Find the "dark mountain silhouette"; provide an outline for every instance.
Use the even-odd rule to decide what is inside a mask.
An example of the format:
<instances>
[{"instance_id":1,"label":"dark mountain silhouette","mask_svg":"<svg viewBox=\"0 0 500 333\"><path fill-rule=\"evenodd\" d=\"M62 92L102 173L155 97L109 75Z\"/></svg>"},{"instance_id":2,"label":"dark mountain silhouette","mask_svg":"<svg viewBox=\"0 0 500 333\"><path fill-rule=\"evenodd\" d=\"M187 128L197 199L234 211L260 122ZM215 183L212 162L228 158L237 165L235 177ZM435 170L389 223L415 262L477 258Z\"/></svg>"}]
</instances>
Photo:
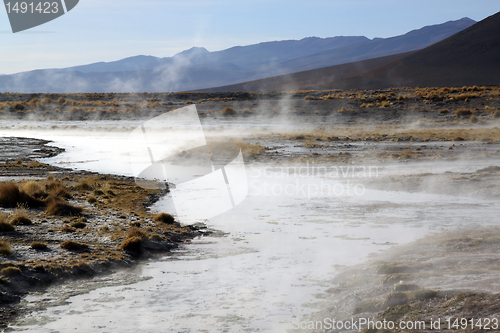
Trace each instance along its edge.
<instances>
[{"instance_id":1,"label":"dark mountain silhouette","mask_svg":"<svg viewBox=\"0 0 500 333\"><path fill-rule=\"evenodd\" d=\"M306 89L317 89L326 83L337 82L342 78L351 76L374 69L415 52L416 51L376 58L367 60L317 69L289 74L281 75L273 77L236 84L206 89L201 89L197 91L213 92L234 91L288 91Z\"/></svg>"},{"instance_id":2,"label":"dark mountain silhouette","mask_svg":"<svg viewBox=\"0 0 500 333\"><path fill-rule=\"evenodd\" d=\"M476 22L468 18L463 18L456 21L451 21L438 25L429 26L416 30L411 31L403 35L384 39L378 38L362 43L348 46L334 50L329 50L321 52L308 56L281 63L280 66L288 71L306 70L319 68L363 60L422 49L446 38L475 24Z\"/></svg>"},{"instance_id":3,"label":"dark mountain silhouette","mask_svg":"<svg viewBox=\"0 0 500 333\"><path fill-rule=\"evenodd\" d=\"M458 86L489 85L500 85L500 12L479 22L473 26L453 36L408 56L371 71L324 85L324 87L359 88L379 88L397 86Z\"/></svg>"},{"instance_id":4,"label":"dark mountain silhouette","mask_svg":"<svg viewBox=\"0 0 500 333\"><path fill-rule=\"evenodd\" d=\"M378 58L362 62L307 71L288 76L284 76L212 89L209 91L236 90L243 88L251 88L251 90L287 90L287 88L307 90L308 89L374 89L405 86L417 87L458 86L491 85L500 85L500 19L499 12L454 35L424 49L404 54L389 61L390 57ZM379 61L379 66L367 68Z\"/></svg>"},{"instance_id":5,"label":"dark mountain silhouette","mask_svg":"<svg viewBox=\"0 0 500 333\"><path fill-rule=\"evenodd\" d=\"M0 76L0 92L125 92L182 91L221 86L279 75L297 72L304 68L325 66L346 63L361 59L368 59L384 55L393 55L403 51L419 49L461 30L474 22L468 19L461 19L419 29L398 37L370 40L363 36L322 38L312 37L297 40L269 42L246 46L239 46L216 52L210 52L203 48L195 47L168 58L160 58L142 55L108 63L103 62L69 68L40 70L10 75ZM341 70L342 76L360 74L359 68L366 70L372 69L374 64L383 64L385 60L379 60L373 62L348 66ZM338 80L339 76L333 72L325 77ZM309 83L314 84L311 80L304 80Z\"/></svg>"}]
</instances>

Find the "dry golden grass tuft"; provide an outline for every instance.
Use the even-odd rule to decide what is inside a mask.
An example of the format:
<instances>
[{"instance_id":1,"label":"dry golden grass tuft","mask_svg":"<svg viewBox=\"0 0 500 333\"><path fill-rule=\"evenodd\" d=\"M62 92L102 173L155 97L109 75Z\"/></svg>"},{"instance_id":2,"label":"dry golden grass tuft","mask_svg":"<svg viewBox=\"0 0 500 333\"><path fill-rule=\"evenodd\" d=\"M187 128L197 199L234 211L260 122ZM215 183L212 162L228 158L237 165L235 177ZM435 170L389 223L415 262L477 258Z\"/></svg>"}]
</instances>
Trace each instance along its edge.
<instances>
[{"instance_id":1,"label":"dry golden grass tuft","mask_svg":"<svg viewBox=\"0 0 500 333\"><path fill-rule=\"evenodd\" d=\"M28 207L39 207L43 206L43 202L39 200L20 190L17 184L13 182L0 183L0 207L12 208L16 207L20 204L24 204Z\"/></svg>"},{"instance_id":2,"label":"dry golden grass tuft","mask_svg":"<svg viewBox=\"0 0 500 333\"><path fill-rule=\"evenodd\" d=\"M86 244L77 242L75 241L67 240L63 242L60 245L61 248L70 251L74 251L85 250L89 248L90 247Z\"/></svg>"},{"instance_id":3,"label":"dry golden grass tuft","mask_svg":"<svg viewBox=\"0 0 500 333\"><path fill-rule=\"evenodd\" d=\"M29 181L25 183L24 183L19 186L20 190L27 194L36 198L39 198L44 196L44 192L45 192L43 187L39 182L35 181Z\"/></svg>"},{"instance_id":4,"label":"dry golden grass tuft","mask_svg":"<svg viewBox=\"0 0 500 333\"><path fill-rule=\"evenodd\" d=\"M469 116L470 116L474 113L471 110L467 109L459 109L452 112L452 113L460 117Z\"/></svg>"},{"instance_id":5,"label":"dry golden grass tuft","mask_svg":"<svg viewBox=\"0 0 500 333\"><path fill-rule=\"evenodd\" d=\"M14 232L16 230L14 226L11 224L4 221L0 221L0 233L9 232Z\"/></svg>"},{"instance_id":6,"label":"dry golden grass tuft","mask_svg":"<svg viewBox=\"0 0 500 333\"><path fill-rule=\"evenodd\" d=\"M33 224L29 216L27 211L26 208L22 207L23 206L18 206L13 215L11 220L11 224L19 226L20 225L26 226L31 225Z\"/></svg>"},{"instance_id":7,"label":"dry golden grass tuft","mask_svg":"<svg viewBox=\"0 0 500 333\"><path fill-rule=\"evenodd\" d=\"M43 105L54 103L54 102L51 98L47 97L44 97L41 102L42 106Z\"/></svg>"},{"instance_id":8,"label":"dry golden grass tuft","mask_svg":"<svg viewBox=\"0 0 500 333\"><path fill-rule=\"evenodd\" d=\"M0 233L7 232L11 232L15 231L15 227L6 221L8 220L7 215L2 213L1 215L0 213Z\"/></svg>"},{"instance_id":9,"label":"dry golden grass tuft","mask_svg":"<svg viewBox=\"0 0 500 333\"><path fill-rule=\"evenodd\" d=\"M226 107L221 111L221 115L226 116L232 116L237 115L238 111L231 107Z\"/></svg>"},{"instance_id":10,"label":"dry golden grass tuft","mask_svg":"<svg viewBox=\"0 0 500 333\"><path fill-rule=\"evenodd\" d=\"M175 223L175 219L174 218L171 214L165 213L160 213L153 218L153 221L157 222L161 222L167 224L171 224Z\"/></svg>"},{"instance_id":11,"label":"dry golden grass tuft","mask_svg":"<svg viewBox=\"0 0 500 333\"><path fill-rule=\"evenodd\" d=\"M92 190L98 186L97 184L97 180L93 178L89 177L86 178L81 180L74 186L74 189L88 191Z\"/></svg>"},{"instance_id":12,"label":"dry golden grass tuft","mask_svg":"<svg viewBox=\"0 0 500 333\"><path fill-rule=\"evenodd\" d=\"M123 241L120 247L122 250L130 252L138 253L141 251L141 247L143 240L143 238L139 237L132 237Z\"/></svg>"},{"instance_id":13,"label":"dry golden grass tuft","mask_svg":"<svg viewBox=\"0 0 500 333\"><path fill-rule=\"evenodd\" d=\"M134 227L134 228L130 230L127 234L127 238L132 238L137 237L142 239L146 239L147 237L146 233L142 230L138 228Z\"/></svg>"},{"instance_id":14,"label":"dry golden grass tuft","mask_svg":"<svg viewBox=\"0 0 500 333\"><path fill-rule=\"evenodd\" d=\"M47 204L46 213L50 215L60 216L64 216L77 215L82 213L83 209L80 207L74 206L70 204L56 199L53 199Z\"/></svg>"},{"instance_id":15,"label":"dry golden grass tuft","mask_svg":"<svg viewBox=\"0 0 500 333\"><path fill-rule=\"evenodd\" d=\"M64 226L64 227L59 230L62 232L67 233L71 233L76 231L76 229L67 225Z\"/></svg>"},{"instance_id":16,"label":"dry golden grass tuft","mask_svg":"<svg viewBox=\"0 0 500 333\"><path fill-rule=\"evenodd\" d=\"M13 277L21 274L23 272L18 267L10 266L11 267L6 267L1 270L0 273L2 275L8 277Z\"/></svg>"},{"instance_id":17,"label":"dry golden grass tuft","mask_svg":"<svg viewBox=\"0 0 500 333\"><path fill-rule=\"evenodd\" d=\"M71 224L71 228L72 227L76 229L83 229L87 226L85 222L80 221L76 221Z\"/></svg>"},{"instance_id":18,"label":"dry golden grass tuft","mask_svg":"<svg viewBox=\"0 0 500 333\"><path fill-rule=\"evenodd\" d=\"M25 109L25 103L21 102L16 102L13 104L13 108L17 110L21 111Z\"/></svg>"},{"instance_id":19,"label":"dry golden grass tuft","mask_svg":"<svg viewBox=\"0 0 500 333\"><path fill-rule=\"evenodd\" d=\"M43 250L47 249L47 244L42 242L40 242L34 241L36 242L32 242L30 246L32 249L39 250Z\"/></svg>"},{"instance_id":20,"label":"dry golden grass tuft","mask_svg":"<svg viewBox=\"0 0 500 333\"><path fill-rule=\"evenodd\" d=\"M0 255L4 256L8 256L12 254L13 253L11 249L10 248L10 244L9 242L4 240L0 240Z\"/></svg>"}]
</instances>

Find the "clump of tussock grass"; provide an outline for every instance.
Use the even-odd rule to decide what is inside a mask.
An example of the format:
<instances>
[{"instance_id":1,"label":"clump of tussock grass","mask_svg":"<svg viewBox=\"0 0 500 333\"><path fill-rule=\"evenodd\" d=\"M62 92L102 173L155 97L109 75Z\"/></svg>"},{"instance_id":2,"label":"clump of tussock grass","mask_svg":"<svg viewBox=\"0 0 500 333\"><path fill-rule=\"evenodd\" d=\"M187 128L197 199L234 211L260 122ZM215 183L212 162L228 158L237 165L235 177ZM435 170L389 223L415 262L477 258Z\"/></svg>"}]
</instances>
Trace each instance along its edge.
<instances>
[{"instance_id":1,"label":"clump of tussock grass","mask_svg":"<svg viewBox=\"0 0 500 333\"><path fill-rule=\"evenodd\" d=\"M76 221L78 222L74 222L71 224L71 228L72 227L76 229L84 229L86 227L86 223L81 221Z\"/></svg>"},{"instance_id":2,"label":"clump of tussock grass","mask_svg":"<svg viewBox=\"0 0 500 333\"><path fill-rule=\"evenodd\" d=\"M25 104L22 102L16 102L13 104L13 108L17 110L20 110L21 111L25 109Z\"/></svg>"},{"instance_id":3,"label":"clump of tussock grass","mask_svg":"<svg viewBox=\"0 0 500 333\"><path fill-rule=\"evenodd\" d=\"M34 98L32 99L26 103L28 104L26 105L33 106L40 106L40 100L38 98Z\"/></svg>"},{"instance_id":4,"label":"clump of tussock grass","mask_svg":"<svg viewBox=\"0 0 500 333\"><path fill-rule=\"evenodd\" d=\"M35 197L39 196L44 193L44 189L42 185L40 185L40 183L36 181L29 181L25 183L24 183L19 186L20 190L29 195Z\"/></svg>"},{"instance_id":5,"label":"clump of tussock grass","mask_svg":"<svg viewBox=\"0 0 500 333\"><path fill-rule=\"evenodd\" d=\"M130 237L132 238L128 238L121 243L120 248L125 251L130 252L136 253L140 253L142 249L141 249L144 239L140 237Z\"/></svg>"},{"instance_id":6,"label":"clump of tussock grass","mask_svg":"<svg viewBox=\"0 0 500 333\"><path fill-rule=\"evenodd\" d=\"M478 123L479 120L478 117L474 116L476 115L471 115L469 120L471 124L472 122L473 124Z\"/></svg>"},{"instance_id":7,"label":"clump of tussock grass","mask_svg":"<svg viewBox=\"0 0 500 333\"><path fill-rule=\"evenodd\" d=\"M221 115L226 116L232 116L237 115L238 111L231 107L224 107L222 111L221 110Z\"/></svg>"},{"instance_id":8,"label":"clump of tussock grass","mask_svg":"<svg viewBox=\"0 0 500 333\"><path fill-rule=\"evenodd\" d=\"M175 222L175 220L173 216L167 213L160 213L153 218L153 221L157 222L161 222L167 224L174 224Z\"/></svg>"},{"instance_id":9,"label":"clump of tussock grass","mask_svg":"<svg viewBox=\"0 0 500 333\"><path fill-rule=\"evenodd\" d=\"M53 180L48 180L45 184L45 188L47 193L54 196L68 199L72 197L72 196L69 192L69 191L66 187L60 180L56 180L52 179Z\"/></svg>"},{"instance_id":10,"label":"clump of tussock grass","mask_svg":"<svg viewBox=\"0 0 500 333\"><path fill-rule=\"evenodd\" d=\"M17 268L19 267L9 266L11 267L6 267L1 270L0 273L2 275L7 277L11 277L19 275L22 273L21 269Z\"/></svg>"},{"instance_id":11,"label":"clump of tussock grass","mask_svg":"<svg viewBox=\"0 0 500 333\"><path fill-rule=\"evenodd\" d=\"M142 230L134 227L127 233L127 238L139 237L139 238L143 239L143 240L147 238L147 237L146 233Z\"/></svg>"},{"instance_id":12,"label":"clump of tussock grass","mask_svg":"<svg viewBox=\"0 0 500 333\"><path fill-rule=\"evenodd\" d=\"M243 116L249 116L253 114L253 111L246 109L241 112Z\"/></svg>"},{"instance_id":13,"label":"clump of tussock grass","mask_svg":"<svg viewBox=\"0 0 500 333\"><path fill-rule=\"evenodd\" d=\"M9 223L7 221L7 216L4 214L0 214L0 233L5 232L11 232L15 231L15 227Z\"/></svg>"},{"instance_id":14,"label":"clump of tussock grass","mask_svg":"<svg viewBox=\"0 0 500 333\"><path fill-rule=\"evenodd\" d=\"M92 196L88 198L87 201L88 203L93 204L97 203L98 200L93 196Z\"/></svg>"},{"instance_id":15,"label":"clump of tussock grass","mask_svg":"<svg viewBox=\"0 0 500 333\"><path fill-rule=\"evenodd\" d=\"M61 248L70 251L74 251L85 250L89 248L90 247L86 244L77 242L75 241L67 240L63 242L60 245Z\"/></svg>"},{"instance_id":16,"label":"clump of tussock grass","mask_svg":"<svg viewBox=\"0 0 500 333\"><path fill-rule=\"evenodd\" d=\"M17 226L26 226L31 225L33 224L31 220L28 216L26 212L18 211L20 212L16 212L11 221L11 224Z\"/></svg>"},{"instance_id":17,"label":"clump of tussock grass","mask_svg":"<svg viewBox=\"0 0 500 333\"><path fill-rule=\"evenodd\" d=\"M130 252L134 252L132 253L139 254L142 250L142 245L143 241L147 239L147 236L145 232L138 228L132 228L127 234L127 238L121 243L120 248L125 251Z\"/></svg>"},{"instance_id":18,"label":"clump of tussock grass","mask_svg":"<svg viewBox=\"0 0 500 333\"><path fill-rule=\"evenodd\" d=\"M94 179L89 177L79 181L74 187L75 189L80 190L88 191L92 190L98 186L97 181Z\"/></svg>"},{"instance_id":19,"label":"clump of tussock grass","mask_svg":"<svg viewBox=\"0 0 500 333\"><path fill-rule=\"evenodd\" d=\"M10 247L10 243L9 242L4 240L0 240L0 255L4 256L8 256L12 254L13 253Z\"/></svg>"},{"instance_id":20,"label":"clump of tussock grass","mask_svg":"<svg viewBox=\"0 0 500 333\"><path fill-rule=\"evenodd\" d=\"M62 229L61 227L61 232L70 233L71 233L76 231L76 229L67 225L65 225Z\"/></svg>"},{"instance_id":21,"label":"clump of tussock grass","mask_svg":"<svg viewBox=\"0 0 500 333\"><path fill-rule=\"evenodd\" d=\"M81 207L74 206L66 202L60 201L61 200L51 199L47 205L46 210L45 210L47 214L57 216L68 216L81 214L83 210Z\"/></svg>"},{"instance_id":22,"label":"clump of tussock grass","mask_svg":"<svg viewBox=\"0 0 500 333\"><path fill-rule=\"evenodd\" d=\"M43 250L47 249L47 245L46 243L34 241L35 242L32 242L30 246L32 249L39 250Z\"/></svg>"},{"instance_id":23,"label":"clump of tussock grass","mask_svg":"<svg viewBox=\"0 0 500 333\"><path fill-rule=\"evenodd\" d=\"M458 116L461 117L470 116L474 113L471 110L467 109L459 109L452 112L453 114Z\"/></svg>"},{"instance_id":24,"label":"clump of tussock grass","mask_svg":"<svg viewBox=\"0 0 500 333\"><path fill-rule=\"evenodd\" d=\"M43 105L54 103L54 102L51 98L47 97L44 97L41 102L42 106Z\"/></svg>"},{"instance_id":25,"label":"clump of tussock grass","mask_svg":"<svg viewBox=\"0 0 500 333\"><path fill-rule=\"evenodd\" d=\"M137 221L130 223L130 226L139 228L141 226L141 222Z\"/></svg>"},{"instance_id":26,"label":"clump of tussock grass","mask_svg":"<svg viewBox=\"0 0 500 333\"><path fill-rule=\"evenodd\" d=\"M11 224L4 221L0 221L0 233L7 232L14 232L16 230L14 226Z\"/></svg>"},{"instance_id":27,"label":"clump of tussock grass","mask_svg":"<svg viewBox=\"0 0 500 333\"><path fill-rule=\"evenodd\" d=\"M43 206L43 202L33 197L21 190L19 188L17 184L13 182L0 183L0 207L11 208L17 207L19 204L23 204L29 207L39 207Z\"/></svg>"}]
</instances>

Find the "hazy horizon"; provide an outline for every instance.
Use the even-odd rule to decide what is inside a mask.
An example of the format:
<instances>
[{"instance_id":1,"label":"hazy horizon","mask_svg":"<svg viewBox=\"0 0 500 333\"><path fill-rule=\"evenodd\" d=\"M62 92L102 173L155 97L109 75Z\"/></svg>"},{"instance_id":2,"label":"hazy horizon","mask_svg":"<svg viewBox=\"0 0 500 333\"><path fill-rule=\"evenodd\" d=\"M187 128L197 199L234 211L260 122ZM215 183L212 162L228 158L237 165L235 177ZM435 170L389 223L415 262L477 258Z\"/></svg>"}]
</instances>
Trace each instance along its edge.
<instances>
[{"instance_id":1,"label":"hazy horizon","mask_svg":"<svg viewBox=\"0 0 500 333\"><path fill-rule=\"evenodd\" d=\"M157 57L169 57L195 46L203 47L212 52L234 47L279 40L298 40L308 37L365 36L371 39L378 37L385 38L400 35L425 26L438 24L467 17L479 21L500 11L500 2L491 0L485 0L479 5L464 1L443 0L437 3L432 1L375 1L360 0L347 2L317 0L308 2L307 6L297 1L241 1L237 3L222 0L204 1L145 1L141 2L108 0L104 3L93 0L82 0L71 12L55 20L30 30L15 34L11 32L6 10L0 16L0 74L10 74L39 69L69 67L104 61L108 62L139 55L149 55Z\"/></svg>"}]
</instances>

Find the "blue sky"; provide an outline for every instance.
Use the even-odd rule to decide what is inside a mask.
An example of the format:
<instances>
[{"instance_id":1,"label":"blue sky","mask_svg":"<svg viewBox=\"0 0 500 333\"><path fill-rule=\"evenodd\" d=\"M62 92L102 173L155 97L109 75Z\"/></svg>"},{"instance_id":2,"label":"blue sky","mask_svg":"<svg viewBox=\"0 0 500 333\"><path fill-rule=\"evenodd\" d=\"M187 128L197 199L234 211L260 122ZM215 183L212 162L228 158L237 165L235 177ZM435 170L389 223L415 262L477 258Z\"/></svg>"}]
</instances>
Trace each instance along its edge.
<instances>
[{"instance_id":1,"label":"blue sky","mask_svg":"<svg viewBox=\"0 0 500 333\"><path fill-rule=\"evenodd\" d=\"M35 69L67 67L101 61L111 61L141 54L163 57L172 55L193 46L203 46L211 52L238 45L246 45L266 41L296 39L312 36L325 37L344 35L363 35L370 38L395 36L425 26L468 17L478 21L500 11L500 0L417 0L311 0L307 1L257 0L188 0L178 1L142 0L80 0L79 4L69 13L53 21L21 33L12 34L5 9L0 8L0 74L8 74Z\"/></svg>"}]
</instances>

